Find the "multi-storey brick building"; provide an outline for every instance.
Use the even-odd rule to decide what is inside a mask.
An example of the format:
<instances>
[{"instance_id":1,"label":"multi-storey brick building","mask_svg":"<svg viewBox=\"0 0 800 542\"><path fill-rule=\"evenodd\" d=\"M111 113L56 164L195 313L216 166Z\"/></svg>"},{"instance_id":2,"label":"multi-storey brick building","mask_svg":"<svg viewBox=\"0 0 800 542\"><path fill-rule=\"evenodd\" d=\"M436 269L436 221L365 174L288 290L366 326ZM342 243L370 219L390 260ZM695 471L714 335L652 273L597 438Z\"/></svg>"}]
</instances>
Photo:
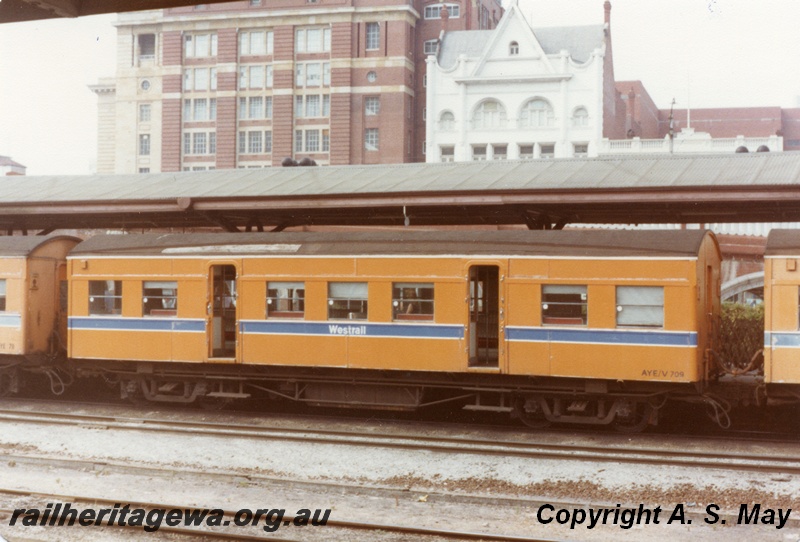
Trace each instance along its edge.
<instances>
[{"instance_id":1,"label":"multi-storey brick building","mask_svg":"<svg viewBox=\"0 0 800 542\"><path fill-rule=\"evenodd\" d=\"M123 173L277 166L286 158L311 158L319 164L403 163L423 160L425 97L424 79L426 46L438 38L444 25L454 30L492 28L503 14L497 0L446 3L428 0L253 0L119 15L117 26L117 74L91 87L98 97L98 173ZM440 18L444 6L449 17Z\"/></svg>"}]
</instances>

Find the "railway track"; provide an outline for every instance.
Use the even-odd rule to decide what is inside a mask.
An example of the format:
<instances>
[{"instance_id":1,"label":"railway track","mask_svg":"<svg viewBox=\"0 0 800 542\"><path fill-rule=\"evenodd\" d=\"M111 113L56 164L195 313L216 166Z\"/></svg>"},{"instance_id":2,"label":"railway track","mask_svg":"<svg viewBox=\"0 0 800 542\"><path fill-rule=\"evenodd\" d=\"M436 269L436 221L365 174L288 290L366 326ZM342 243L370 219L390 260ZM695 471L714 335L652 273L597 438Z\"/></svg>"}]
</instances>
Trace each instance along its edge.
<instances>
[{"instance_id":1,"label":"railway track","mask_svg":"<svg viewBox=\"0 0 800 542\"><path fill-rule=\"evenodd\" d=\"M703 451L668 450L660 447L547 443L533 440L521 440L434 436L415 434L364 432L346 430L302 429L273 426L173 420L161 420L139 417L81 414L65 412L30 411L2 408L0 412L0 421L35 424L56 424L107 429L175 433L220 437L292 441L434 452L528 458L658 465L790 474L800 474L800 455L731 452L718 449Z\"/></svg>"}]
</instances>

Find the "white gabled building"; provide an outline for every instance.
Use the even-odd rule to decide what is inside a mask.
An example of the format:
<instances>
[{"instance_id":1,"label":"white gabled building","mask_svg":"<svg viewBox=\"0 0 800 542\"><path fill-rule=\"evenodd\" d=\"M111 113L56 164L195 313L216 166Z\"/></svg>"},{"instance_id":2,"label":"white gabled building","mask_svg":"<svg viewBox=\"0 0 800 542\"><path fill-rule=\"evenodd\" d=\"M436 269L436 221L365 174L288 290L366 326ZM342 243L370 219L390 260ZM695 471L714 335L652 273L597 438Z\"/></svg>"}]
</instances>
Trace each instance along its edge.
<instances>
[{"instance_id":1,"label":"white gabled building","mask_svg":"<svg viewBox=\"0 0 800 542\"><path fill-rule=\"evenodd\" d=\"M605 2L605 24L569 27L532 28L514 0L495 30L442 32L437 54L427 57L426 162L586 156L597 156L602 138L624 138L625 112L614 86L609 27L611 3Z\"/></svg>"}]
</instances>

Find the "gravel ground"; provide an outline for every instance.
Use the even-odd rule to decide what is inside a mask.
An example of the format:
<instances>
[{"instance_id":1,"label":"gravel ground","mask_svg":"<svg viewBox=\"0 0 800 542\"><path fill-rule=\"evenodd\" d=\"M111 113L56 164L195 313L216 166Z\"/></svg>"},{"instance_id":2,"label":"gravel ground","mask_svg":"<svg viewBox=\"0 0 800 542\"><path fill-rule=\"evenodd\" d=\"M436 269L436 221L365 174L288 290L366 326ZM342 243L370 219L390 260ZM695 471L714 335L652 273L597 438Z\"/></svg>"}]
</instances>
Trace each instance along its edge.
<instances>
[{"instance_id":1,"label":"gravel ground","mask_svg":"<svg viewBox=\"0 0 800 542\"><path fill-rule=\"evenodd\" d=\"M7 457L0 464L1 488L114 499L119 502L156 502L187 507L203 507L231 509L284 508L289 512L303 508L332 508L332 519L406 525L568 540L718 540L721 536L753 540L800 540L800 510L792 511L789 522L779 530L775 525L737 526L735 516L725 524L706 525L706 505L715 504L723 511L738 511L741 504L761 504L759 518L771 520L767 508L792 509L800 496L800 481L796 477L755 473L568 460L549 460L401 450L348 445L248 439L20 423L0 421L0 449ZM171 467L226 475L214 478L192 473L125 472L108 465L79 470L55 462L49 467L8 458L9 454L120 463L135 467ZM548 503L575 516L575 510L610 508L609 525L592 528L540 523L556 511L537 517L540 506ZM628 530L613 522L616 505L662 509L659 524L634 525ZM32 537L38 529L59 540L87 540L89 528L59 528L55 534L36 527L7 527L8 519L0 520L0 533L14 542L14 536ZM632 438L614 435L574 437L566 434L549 434L535 440L587 440L612 445ZM370 426L370 421L339 423L323 419L301 423L326 429L340 425ZM679 444L648 435L640 437L644 447L674 447ZM26 499L23 505L17 497L4 508L45 507L42 498ZM678 503L684 505L687 523L667 521ZM306 486L292 481L355 484L362 488ZM226 414L197 414L211 422L237 418ZM317 539L309 530L298 533L284 533L292 538ZM163 533L134 533L146 540L165 539ZM270 482L247 475L267 475L282 478L283 483ZM494 505L483 499L468 499L467 495L502 498ZM120 539L133 540L127 530ZM387 429L372 424L373 431Z\"/></svg>"}]
</instances>

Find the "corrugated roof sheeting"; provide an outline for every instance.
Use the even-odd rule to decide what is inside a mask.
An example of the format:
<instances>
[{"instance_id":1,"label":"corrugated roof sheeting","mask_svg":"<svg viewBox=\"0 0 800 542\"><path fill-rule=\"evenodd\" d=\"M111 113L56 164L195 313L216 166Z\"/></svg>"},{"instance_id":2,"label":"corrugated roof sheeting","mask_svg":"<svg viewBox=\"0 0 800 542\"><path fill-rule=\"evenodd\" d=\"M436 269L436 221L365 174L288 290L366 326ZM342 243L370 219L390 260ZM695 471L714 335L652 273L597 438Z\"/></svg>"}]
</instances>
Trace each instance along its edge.
<instances>
[{"instance_id":1,"label":"corrugated roof sheeting","mask_svg":"<svg viewBox=\"0 0 800 542\"><path fill-rule=\"evenodd\" d=\"M404 165L274 168L238 170L216 170L207 172L118 175L24 177L4 182L0 187L0 203L102 201L175 199L179 197L200 198L273 197L466 191L473 192L610 188L657 189L675 187L730 187L784 185L800 183L800 153L759 154L691 157L659 157L516 161L489 161L443 164L408 164Z\"/></svg>"},{"instance_id":2,"label":"corrugated roof sheeting","mask_svg":"<svg viewBox=\"0 0 800 542\"><path fill-rule=\"evenodd\" d=\"M719 155L612 157L588 159L544 159L528 161L488 161L455 163L273 168L131 175L17 177L0 184L0 229L52 229L75 227L177 227L220 226L224 229L315 224L402 225L406 205L413 224L526 224L531 227L568 223L674 222L800 221L800 152Z\"/></svg>"}]
</instances>

